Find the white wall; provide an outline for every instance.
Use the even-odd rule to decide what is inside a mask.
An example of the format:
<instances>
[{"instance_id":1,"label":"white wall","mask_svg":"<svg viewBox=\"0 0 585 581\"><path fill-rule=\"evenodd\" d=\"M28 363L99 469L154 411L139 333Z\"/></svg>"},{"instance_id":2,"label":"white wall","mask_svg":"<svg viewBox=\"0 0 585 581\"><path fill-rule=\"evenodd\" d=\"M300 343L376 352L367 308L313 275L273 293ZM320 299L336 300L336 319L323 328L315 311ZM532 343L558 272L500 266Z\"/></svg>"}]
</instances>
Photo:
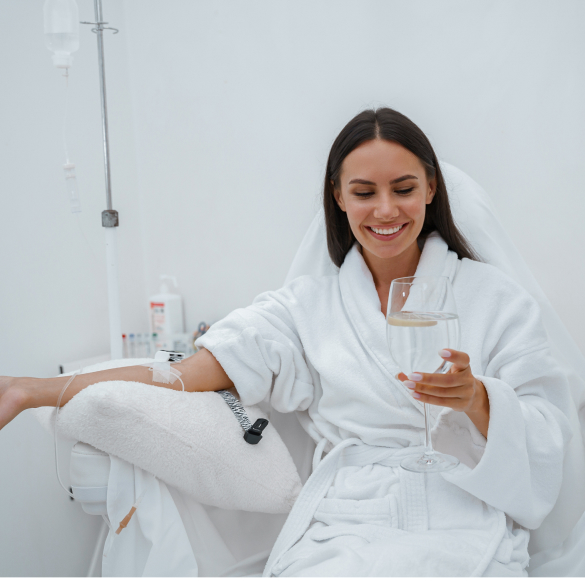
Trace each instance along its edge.
<instances>
[{"instance_id":1,"label":"white wall","mask_svg":"<svg viewBox=\"0 0 585 581\"><path fill-rule=\"evenodd\" d=\"M502 220L577 342L585 351L584 313L579 304L585 282L583 269L575 257L585 244L581 218L585 207L580 162L585 152L583 53L585 40L579 29L585 17L585 5L578 1L425 0L417 2L378 0L215 1L211 2L125 0L129 52L146 259L146 282L149 292L156 291L158 274L168 271L178 276L191 329L203 318L217 319L234 307L248 304L258 292L280 286L295 250L317 206L326 157L336 133L356 113L369 106L388 105L408 115L428 134L439 156L468 172L493 196Z\"/></svg>"},{"instance_id":2,"label":"white wall","mask_svg":"<svg viewBox=\"0 0 585 581\"><path fill-rule=\"evenodd\" d=\"M584 122L585 82L583 72L585 5L578 0L418 0L319 0L197 0L103 0L106 19L122 33L106 38L115 209L119 209L123 329L146 330L144 306L161 273L178 275L189 331L201 320L215 321L235 307L247 305L259 291L280 287L296 248L318 205L325 161L333 139L348 119L367 106L389 105L408 115L428 134L439 156L466 171L494 197L501 219L583 352L585 313L581 306L585 275L578 253L585 248L585 234L580 225L585 207L580 162L585 153ZM96 259L84 241L63 193L61 132L62 80L52 67L42 39L42 0L0 1L2 55L3 90L0 94L3 228L0 374L50 376L59 362L107 352L108 337L103 238L100 216L104 203L95 37L85 29L72 71L70 147L78 172L84 211L79 221ZM81 575L98 523L65 498L54 477L50 443L25 413L0 433L0 457L5 473L15 475L0 482L0 575ZM82 20L92 20L93 1L78 0Z\"/></svg>"},{"instance_id":3,"label":"white wall","mask_svg":"<svg viewBox=\"0 0 585 581\"><path fill-rule=\"evenodd\" d=\"M79 219L70 213L62 166L65 160L62 138L65 81L51 63L51 54L43 44L43 0L0 0L0 73L2 80L0 95L0 175L2 211L0 274L0 375L45 377L57 374L60 363L109 352L104 232L101 223L101 211L106 209L101 134L101 120L96 38L87 27L82 27L80 49L75 55L70 77L69 146L71 160L76 163L82 210ZM84 514L79 504L71 502L56 480L51 440L33 419L24 413L0 433L0 576L84 576L101 519ZM106 60L110 107L112 154L112 176L114 207L120 211L120 257L123 280L122 307L124 329L146 330L138 296L142 296L144 287L134 156L125 45L129 37L122 33L106 38ZM111 22L124 29L124 14L120 3L104 0L104 12ZM93 1L79 0L80 20L93 20ZM68 457L63 454L62 477L68 482Z\"/></svg>"}]
</instances>

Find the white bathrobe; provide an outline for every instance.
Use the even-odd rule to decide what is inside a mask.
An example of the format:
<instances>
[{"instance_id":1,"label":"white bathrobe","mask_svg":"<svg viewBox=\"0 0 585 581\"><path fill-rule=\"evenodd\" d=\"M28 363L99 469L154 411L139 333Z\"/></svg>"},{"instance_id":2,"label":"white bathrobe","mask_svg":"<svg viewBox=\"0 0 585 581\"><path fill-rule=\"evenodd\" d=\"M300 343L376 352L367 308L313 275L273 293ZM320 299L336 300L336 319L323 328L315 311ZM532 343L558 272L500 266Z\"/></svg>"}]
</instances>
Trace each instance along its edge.
<instances>
[{"instance_id":1,"label":"white bathrobe","mask_svg":"<svg viewBox=\"0 0 585 581\"><path fill-rule=\"evenodd\" d=\"M571 404L567 380L551 356L537 304L522 287L491 265L458 258L436 232L426 240L416 275L447 275L452 282L461 328L461 350L470 355L472 373L485 384L490 403L490 419L487 442L464 413L432 406L434 447L458 457L463 463L453 472L425 475L404 472L398 465L403 455L420 452L425 438L422 405L395 376L400 371L390 357L385 336L385 320L375 286L357 244L351 249L337 276L302 276L278 291L262 293L249 308L238 309L213 326L196 344L211 351L234 382L245 406L268 398L278 412L296 412L303 426L317 444L313 473L306 483L270 555L264 574L290 576L418 576L523 575L527 565L529 529L537 528L554 505L560 489L564 451L572 435L567 416Z\"/></svg>"}]
</instances>

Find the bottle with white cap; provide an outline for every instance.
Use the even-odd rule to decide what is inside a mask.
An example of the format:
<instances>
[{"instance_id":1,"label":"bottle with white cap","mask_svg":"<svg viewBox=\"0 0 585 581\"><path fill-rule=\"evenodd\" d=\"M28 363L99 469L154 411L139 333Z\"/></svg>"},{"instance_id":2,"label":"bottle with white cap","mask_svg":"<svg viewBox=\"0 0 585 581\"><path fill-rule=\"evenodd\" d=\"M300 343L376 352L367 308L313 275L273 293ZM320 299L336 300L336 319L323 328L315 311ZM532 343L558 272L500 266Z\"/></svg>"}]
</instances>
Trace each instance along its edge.
<instances>
[{"instance_id":1,"label":"bottle with white cap","mask_svg":"<svg viewBox=\"0 0 585 581\"><path fill-rule=\"evenodd\" d=\"M154 349L169 348L173 336L180 333L184 333L184 324L182 298L179 294L174 294L169 291L169 287L166 281L170 279L177 288L177 282L176 277L167 275L161 275L161 286L160 293L150 297L149 304L149 315L150 333L157 333L157 338Z\"/></svg>"},{"instance_id":2,"label":"bottle with white cap","mask_svg":"<svg viewBox=\"0 0 585 581\"><path fill-rule=\"evenodd\" d=\"M53 65L58 68L67 69L71 66L73 58L71 55L79 48L79 14L77 4L75 0L45 0L44 7L44 28L46 44L47 48L53 52Z\"/></svg>"}]
</instances>

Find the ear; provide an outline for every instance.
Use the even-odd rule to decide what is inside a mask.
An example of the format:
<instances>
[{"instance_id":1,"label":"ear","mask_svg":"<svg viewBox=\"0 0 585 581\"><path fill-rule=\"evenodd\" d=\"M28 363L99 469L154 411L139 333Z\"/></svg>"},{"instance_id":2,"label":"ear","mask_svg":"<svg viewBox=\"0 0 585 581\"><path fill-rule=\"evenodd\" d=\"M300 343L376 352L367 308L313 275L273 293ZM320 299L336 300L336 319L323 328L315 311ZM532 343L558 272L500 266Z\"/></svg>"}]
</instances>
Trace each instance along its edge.
<instances>
[{"instance_id":1,"label":"ear","mask_svg":"<svg viewBox=\"0 0 585 581\"><path fill-rule=\"evenodd\" d=\"M338 205L343 212L346 212L345 205L343 199L341 195L341 191L334 186L333 182L331 182L334 189L333 193L336 201Z\"/></svg>"},{"instance_id":2,"label":"ear","mask_svg":"<svg viewBox=\"0 0 585 581\"><path fill-rule=\"evenodd\" d=\"M431 203L435 195L436 191L436 180L434 177L429 183L429 191L427 195L426 203L427 205Z\"/></svg>"}]
</instances>

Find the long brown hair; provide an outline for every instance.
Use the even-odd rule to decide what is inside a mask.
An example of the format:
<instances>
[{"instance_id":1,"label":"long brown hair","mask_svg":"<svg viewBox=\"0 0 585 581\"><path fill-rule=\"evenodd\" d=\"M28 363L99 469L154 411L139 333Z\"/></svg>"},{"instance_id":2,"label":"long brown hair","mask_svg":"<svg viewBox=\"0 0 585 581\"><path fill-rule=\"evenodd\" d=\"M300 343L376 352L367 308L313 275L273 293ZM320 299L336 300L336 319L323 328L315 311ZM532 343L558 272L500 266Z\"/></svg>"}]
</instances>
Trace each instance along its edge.
<instances>
[{"instance_id":1,"label":"long brown hair","mask_svg":"<svg viewBox=\"0 0 585 581\"><path fill-rule=\"evenodd\" d=\"M376 139L382 139L398 143L416 155L423 165L428 180L436 179L436 190L433 200L426 208L425 219L418 240L423 242L429 234L436 230L460 259L465 258L482 261L455 224L452 216L446 187L436 155L427 137L418 126L405 116L389 107L362 111L345 126L333 143L328 159L325 176L323 198L329 255L336 266L341 266L347 254L355 242L355 238L349 224L346 213L341 210L334 197L334 189L340 187L339 180L343 162L347 155L364 142Z\"/></svg>"}]
</instances>

